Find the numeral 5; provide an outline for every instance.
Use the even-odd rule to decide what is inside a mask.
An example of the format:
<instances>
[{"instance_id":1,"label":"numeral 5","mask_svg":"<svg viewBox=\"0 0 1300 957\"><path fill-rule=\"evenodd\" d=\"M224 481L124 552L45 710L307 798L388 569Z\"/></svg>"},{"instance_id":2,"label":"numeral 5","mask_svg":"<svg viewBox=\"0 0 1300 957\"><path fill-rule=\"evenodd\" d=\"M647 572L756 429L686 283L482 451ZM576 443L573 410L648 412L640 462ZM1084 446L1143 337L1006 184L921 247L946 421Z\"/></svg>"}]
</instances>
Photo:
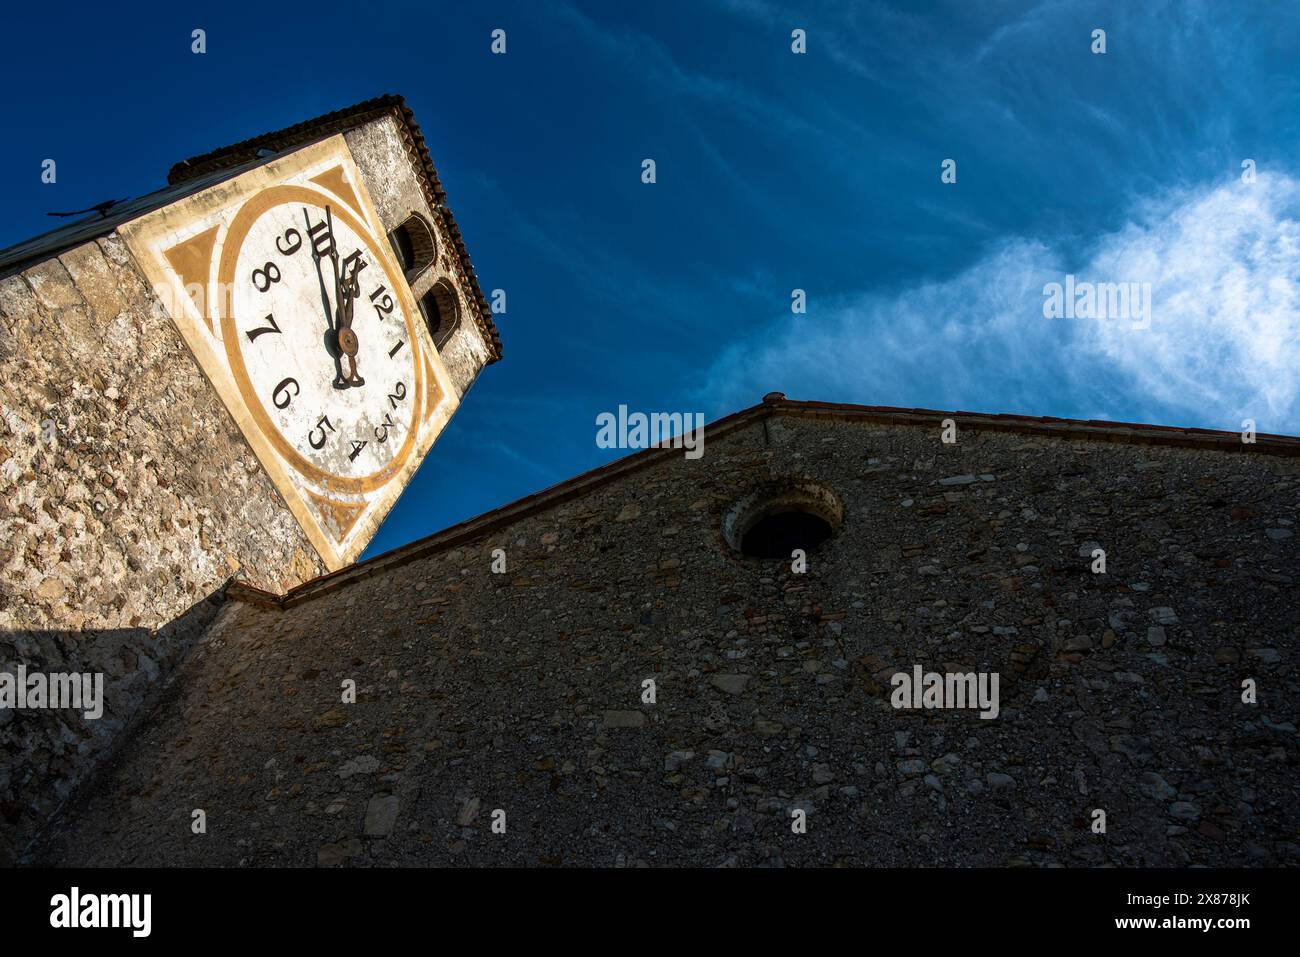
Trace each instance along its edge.
<instances>
[{"instance_id":1,"label":"numeral 5","mask_svg":"<svg viewBox=\"0 0 1300 957\"><path fill-rule=\"evenodd\" d=\"M322 416L315 428L308 434L309 442L312 448L319 450L324 446L327 438L326 429L330 432L336 431L327 416ZM316 437L319 432L319 439Z\"/></svg>"}]
</instances>

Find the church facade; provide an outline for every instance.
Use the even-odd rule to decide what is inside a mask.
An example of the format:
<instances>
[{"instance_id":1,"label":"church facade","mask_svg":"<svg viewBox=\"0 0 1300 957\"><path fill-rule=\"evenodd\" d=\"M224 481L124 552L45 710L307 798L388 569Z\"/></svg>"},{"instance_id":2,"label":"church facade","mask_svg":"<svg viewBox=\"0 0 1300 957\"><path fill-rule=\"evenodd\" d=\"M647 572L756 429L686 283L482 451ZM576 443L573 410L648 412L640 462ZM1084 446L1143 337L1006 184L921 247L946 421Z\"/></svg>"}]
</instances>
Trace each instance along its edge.
<instances>
[{"instance_id":1,"label":"church facade","mask_svg":"<svg viewBox=\"0 0 1300 957\"><path fill-rule=\"evenodd\" d=\"M247 328L198 305L179 274L207 261L210 297L225 260L262 270L232 300L256 303L277 255L326 287L324 318L337 346L319 372L334 383L386 373L378 336L404 327L426 366L409 461L416 463L500 343L430 172L403 146L401 105L386 101L302 132L270 135L188 165L220 198L167 197L160 216L26 266L0 282L5 358L8 419L2 659L38 672L106 671L106 714L95 722L59 712L1 712L8 858L47 865L466 866L1082 866L1293 865L1300 861L1295 742L1300 439L1148 426L793 401L780 394L705 427L700 446L651 448L372 560L351 561L386 509L393 485L353 491L345 444L297 469L211 354L193 343L223 332L243 349L274 336L260 311L235 307ZM92 310L91 269L113 279L105 288L155 289L178 262L151 341L167 341L167 357L99 373L92 354L50 357L65 378L55 382L17 337ZM332 297L310 230L351 203ZM238 217L264 190L290 188L291 216L239 235ZM40 446L37 412L69 394L84 405L53 450ZM310 448L331 437L317 409L269 421ZM310 390L273 387L304 372L247 372L273 408ZM132 299L84 321L98 328L146 321ZM365 447L356 460L399 485L411 474ZM317 308L310 282L283 301L287 316ZM390 294L395 308L343 323L347 307L379 304ZM445 253L427 274L406 261L431 245ZM392 235L417 212L433 237ZM342 504L313 514L313 494ZM342 404L333 426L362 415Z\"/></svg>"}]
</instances>

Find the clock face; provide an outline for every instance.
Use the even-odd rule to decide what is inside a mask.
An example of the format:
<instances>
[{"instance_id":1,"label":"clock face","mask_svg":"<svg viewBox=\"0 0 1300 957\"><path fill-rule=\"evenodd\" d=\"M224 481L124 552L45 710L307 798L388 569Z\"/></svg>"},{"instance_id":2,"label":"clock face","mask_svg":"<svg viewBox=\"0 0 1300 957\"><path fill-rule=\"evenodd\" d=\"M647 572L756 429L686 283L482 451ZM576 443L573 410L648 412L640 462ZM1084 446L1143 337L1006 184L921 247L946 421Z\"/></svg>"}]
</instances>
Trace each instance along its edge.
<instances>
[{"instance_id":1,"label":"clock face","mask_svg":"<svg viewBox=\"0 0 1300 957\"><path fill-rule=\"evenodd\" d=\"M274 429L278 446L310 473L332 476L348 484L381 478L413 436L420 384L415 359L413 317L406 314L378 243L347 209L305 188L284 187L262 194L233 225L223 255L222 271L230 271L228 314L223 317L223 338L247 400Z\"/></svg>"},{"instance_id":2,"label":"clock face","mask_svg":"<svg viewBox=\"0 0 1300 957\"><path fill-rule=\"evenodd\" d=\"M454 412L459 398L385 235L384 228L343 136L335 135L201 190L119 228L206 376L321 558L331 570L356 559ZM458 277L450 272L437 281L453 284ZM396 219L408 214L396 208L388 213Z\"/></svg>"},{"instance_id":3,"label":"clock face","mask_svg":"<svg viewBox=\"0 0 1300 957\"><path fill-rule=\"evenodd\" d=\"M243 207L230 226L218 268L219 288L228 291L221 332L233 372L250 410L284 457L305 474L341 490L364 491L382 484L411 449L416 415L423 402L423 376L411 344L416 341L414 319L394 293L402 277L391 270L377 240L346 207L313 190L297 185L268 188Z\"/></svg>"}]
</instances>

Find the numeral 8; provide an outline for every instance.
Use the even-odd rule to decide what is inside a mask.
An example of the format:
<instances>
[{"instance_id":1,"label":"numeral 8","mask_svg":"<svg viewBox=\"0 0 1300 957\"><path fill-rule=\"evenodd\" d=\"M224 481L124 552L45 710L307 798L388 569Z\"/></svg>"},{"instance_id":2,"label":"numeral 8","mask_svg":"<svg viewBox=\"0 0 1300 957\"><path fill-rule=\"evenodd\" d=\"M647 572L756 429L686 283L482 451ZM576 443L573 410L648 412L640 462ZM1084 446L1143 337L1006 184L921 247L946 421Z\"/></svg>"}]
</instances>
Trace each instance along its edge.
<instances>
[{"instance_id":1,"label":"numeral 8","mask_svg":"<svg viewBox=\"0 0 1300 957\"><path fill-rule=\"evenodd\" d=\"M263 269L254 269L251 274L252 282L259 292L266 292L271 284L279 282L281 278L281 274L277 266L272 262L268 261ZM259 281L259 275L263 278Z\"/></svg>"}]
</instances>

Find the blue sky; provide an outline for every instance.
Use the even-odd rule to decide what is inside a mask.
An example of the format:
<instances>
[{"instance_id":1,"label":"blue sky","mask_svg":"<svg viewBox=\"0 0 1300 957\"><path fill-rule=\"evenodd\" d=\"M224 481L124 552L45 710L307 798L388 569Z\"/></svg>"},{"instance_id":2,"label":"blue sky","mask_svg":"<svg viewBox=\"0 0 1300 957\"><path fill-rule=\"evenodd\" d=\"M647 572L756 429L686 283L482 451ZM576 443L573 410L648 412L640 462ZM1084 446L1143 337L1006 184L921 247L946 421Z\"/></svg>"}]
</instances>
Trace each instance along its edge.
<instances>
[{"instance_id":1,"label":"blue sky","mask_svg":"<svg viewBox=\"0 0 1300 957\"><path fill-rule=\"evenodd\" d=\"M485 289L506 289L509 313L498 317L506 358L485 372L368 551L374 555L624 455L595 446L595 416L618 408L727 414L779 389L794 398L1236 428L1249 416L1261 431L1300 433L1300 5L1277 2L1013 2L775 4L760 0L661 0L655 3L516 3L94 5L75 13L29 4L10 10L0 52L6 147L0 154L0 247L50 229L45 213L158 189L172 162L389 91L405 95L423 129ZM1070 273L1085 281L1151 283L1151 328L1120 321L1045 319L1043 286ZM40 183L42 159L58 160L58 184ZM507 30L507 55L489 53L492 29ZM190 53L190 31L207 30L208 53ZM807 314L791 314L791 290L807 290ZM807 30L807 54L791 53L792 29ZM657 161L657 183L641 183L642 159ZM941 183L941 162L956 159L957 183ZM1094 28L1106 30L1106 54L1090 52ZM1241 182L1244 159L1255 161L1257 181Z\"/></svg>"}]
</instances>

